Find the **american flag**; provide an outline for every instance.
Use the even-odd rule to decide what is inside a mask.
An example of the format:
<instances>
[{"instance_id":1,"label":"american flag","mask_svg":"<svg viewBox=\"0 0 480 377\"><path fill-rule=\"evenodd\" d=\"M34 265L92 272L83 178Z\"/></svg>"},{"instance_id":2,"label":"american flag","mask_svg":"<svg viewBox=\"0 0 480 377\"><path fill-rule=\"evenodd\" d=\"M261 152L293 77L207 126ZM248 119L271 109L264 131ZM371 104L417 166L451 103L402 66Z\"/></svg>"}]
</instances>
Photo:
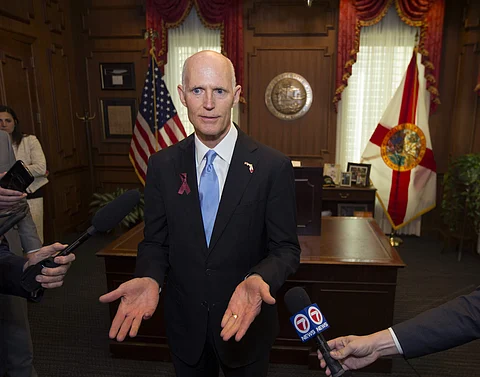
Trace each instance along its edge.
<instances>
[{"instance_id":1,"label":"american flag","mask_svg":"<svg viewBox=\"0 0 480 377\"><path fill-rule=\"evenodd\" d=\"M144 185L145 183L147 169L147 165L149 156L159 150L174 144L186 137L186 133L177 113L167 88L161 76L161 72L155 58L152 56L148 69L143 90L129 151L129 157L139 178ZM159 130L154 129L156 123Z\"/></svg>"}]
</instances>

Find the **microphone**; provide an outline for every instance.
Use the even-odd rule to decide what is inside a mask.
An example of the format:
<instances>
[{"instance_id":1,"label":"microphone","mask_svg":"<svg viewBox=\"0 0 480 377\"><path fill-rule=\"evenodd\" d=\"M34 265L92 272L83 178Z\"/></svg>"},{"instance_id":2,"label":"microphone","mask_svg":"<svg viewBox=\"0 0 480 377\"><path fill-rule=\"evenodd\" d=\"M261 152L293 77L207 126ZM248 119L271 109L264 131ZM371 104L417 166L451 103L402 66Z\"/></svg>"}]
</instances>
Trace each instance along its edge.
<instances>
[{"instance_id":1,"label":"microphone","mask_svg":"<svg viewBox=\"0 0 480 377\"><path fill-rule=\"evenodd\" d=\"M318 349L321 353L325 361L331 372L331 377L337 377L342 376L345 372L339 361L335 360L330 354L331 350L326 341L322 333L325 330L330 327L316 304L312 304L307 292L302 287L293 287L285 293L284 300L288 309L293 316L289 318L303 343L314 337Z\"/></svg>"},{"instance_id":2,"label":"microphone","mask_svg":"<svg viewBox=\"0 0 480 377\"><path fill-rule=\"evenodd\" d=\"M99 232L105 232L113 228L126 217L140 201L140 194L138 190L128 190L108 204L96 212L92 220L92 225L80 236L66 248L55 255L45 259L34 265L29 266L23 273L21 279L21 286L28 292L34 292L41 288L41 284L35 280L36 276L41 273L41 270L45 267L51 268L59 266L53 259L58 256L64 256L69 254L93 235Z\"/></svg>"}]
</instances>

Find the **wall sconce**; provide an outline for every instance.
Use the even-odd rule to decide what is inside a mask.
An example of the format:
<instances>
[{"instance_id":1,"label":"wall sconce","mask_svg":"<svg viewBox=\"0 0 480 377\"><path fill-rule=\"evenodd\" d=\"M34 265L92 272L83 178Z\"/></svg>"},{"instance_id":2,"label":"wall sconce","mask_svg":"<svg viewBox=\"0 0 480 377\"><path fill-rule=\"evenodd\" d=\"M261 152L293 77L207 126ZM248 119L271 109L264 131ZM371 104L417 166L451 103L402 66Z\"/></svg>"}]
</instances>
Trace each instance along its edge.
<instances>
[{"instance_id":1,"label":"wall sconce","mask_svg":"<svg viewBox=\"0 0 480 377\"><path fill-rule=\"evenodd\" d=\"M313 0L307 0L307 3L308 7L311 7Z\"/></svg>"}]
</instances>

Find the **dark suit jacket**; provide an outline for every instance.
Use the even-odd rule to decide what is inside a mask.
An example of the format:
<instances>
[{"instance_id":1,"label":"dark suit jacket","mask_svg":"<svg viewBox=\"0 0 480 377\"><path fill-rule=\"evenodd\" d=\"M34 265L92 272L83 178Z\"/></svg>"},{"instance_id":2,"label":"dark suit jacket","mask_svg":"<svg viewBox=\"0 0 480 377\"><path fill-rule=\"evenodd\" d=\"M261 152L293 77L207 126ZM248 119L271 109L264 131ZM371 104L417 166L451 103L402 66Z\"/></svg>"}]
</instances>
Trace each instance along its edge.
<instances>
[{"instance_id":1,"label":"dark suit jacket","mask_svg":"<svg viewBox=\"0 0 480 377\"><path fill-rule=\"evenodd\" d=\"M480 287L469 295L461 296L438 307L424 312L410 320L405 321L392 327L402 348L406 358L410 358L417 357L452 348L480 338Z\"/></svg>"},{"instance_id":2,"label":"dark suit jacket","mask_svg":"<svg viewBox=\"0 0 480 377\"><path fill-rule=\"evenodd\" d=\"M0 252L0 293L5 294L20 296L26 298L32 296L27 292L20 286L20 279L23 271L23 267L26 261L24 258L15 255L8 252Z\"/></svg>"},{"instance_id":3,"label":"dark suit jacket","mask_svg":"<svg viewBox=\"0 0 480 377\"><path fill-rule=\"evenodd\" d=\"M166 277L165 304L165 319L168 339L172 352L189 364L195 364L201 355L209 326L214 336L215 344L222 362L231 367L245 365L268 353L278 331L277 311L275 306L263 305L260 314L252 324L244 338L238 343L232 339L225 343L220 337L222 316L236 287L248 273L258 272L269 285L273 296L289 275L296 271L299 264L300 249L296 232L296 209L293 168L289 159L279 152L256 142L239 130L238 137L223 191L210 244L207 248L204 232L198 193L194 151L195 145L193 135L171 147L161 151L150 158L145 189L145 227L144 240L139 246L136 270L136 275L152 277L161 285ZM180 173L186 173L190 194L178 194L181 183ZM254 170L251 174L245 161L253 165Z\"/></svg>"}]
</instances>

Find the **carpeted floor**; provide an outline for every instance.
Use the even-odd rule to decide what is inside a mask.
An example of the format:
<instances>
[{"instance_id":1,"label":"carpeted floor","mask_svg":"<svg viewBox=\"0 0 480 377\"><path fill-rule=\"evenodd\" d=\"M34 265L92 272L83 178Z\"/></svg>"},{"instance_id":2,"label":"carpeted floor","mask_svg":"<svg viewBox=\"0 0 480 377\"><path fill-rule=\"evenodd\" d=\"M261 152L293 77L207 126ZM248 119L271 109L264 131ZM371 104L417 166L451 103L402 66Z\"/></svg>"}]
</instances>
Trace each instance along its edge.
<instances>
[{"instance_id":1,"label":"carpeted floor","mask_svg":"<svg viewBox=\"0 0 480 377\"><path fill-rule=\"evenodd\" d=\"M113 236L96 236L88 241L77 250L77 259L68 274L64 288L48 291L41 304L29 304L29 311L35 355L35 365L40 377L81 376L112 376L129 377L174 376L172 365L168 363L117 359L110 357L108 347L108 308L98 302L98 297L106 291L103 259L96 257L95 252L111 241ZM446 301L458 295L470 292L480 283L480 256L466 252L460 262L456 262L456 254L452 251L441 254L442 242L431 238L404 237L404 245L397 249L408 266L399 272L394 321L399 322ZM480 376L480 340L458 348L409 361L421 376L449 376L464 377ZM294 365L271 364L269 377L303 377L324 376L323 372L318 370L308 370L306 366ZM396 376L400 377L417 376L411 366L401 357L393 359L392 375L354 372L354 376L365 377Z\"/></svg>"}]
</instances>

